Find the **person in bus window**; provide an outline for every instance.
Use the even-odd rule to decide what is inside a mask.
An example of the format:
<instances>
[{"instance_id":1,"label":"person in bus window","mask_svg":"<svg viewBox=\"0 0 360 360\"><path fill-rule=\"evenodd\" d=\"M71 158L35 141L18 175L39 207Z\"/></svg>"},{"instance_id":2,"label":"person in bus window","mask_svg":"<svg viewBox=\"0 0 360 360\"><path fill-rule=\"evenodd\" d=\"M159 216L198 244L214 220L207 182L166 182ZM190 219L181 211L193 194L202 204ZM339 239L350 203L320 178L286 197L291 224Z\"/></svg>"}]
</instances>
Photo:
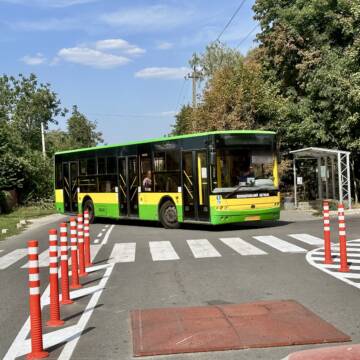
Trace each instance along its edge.
<instances>
[{"instance_id":1,"label":"person in bus window","mask_svg":"<svg viewBox=\"0 0 360 360\"><path fill-rule=\"evenodd\" d=\"M152 178L151 180L152 175L150 170L148 171L147 172L145 178L143 180L143 185L144 191L151 191L152 187Z\"/></svg>"}]
</instances>

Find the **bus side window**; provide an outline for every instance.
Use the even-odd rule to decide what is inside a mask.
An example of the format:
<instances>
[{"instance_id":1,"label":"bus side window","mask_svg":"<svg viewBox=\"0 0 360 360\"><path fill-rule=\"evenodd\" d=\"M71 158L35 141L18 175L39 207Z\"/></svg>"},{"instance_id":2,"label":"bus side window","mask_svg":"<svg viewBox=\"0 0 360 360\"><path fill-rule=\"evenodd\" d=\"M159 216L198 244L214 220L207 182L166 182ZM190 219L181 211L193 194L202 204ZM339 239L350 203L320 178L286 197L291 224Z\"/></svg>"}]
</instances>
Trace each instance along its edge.
<instances>
[{"instance_id":1,"label":"bus side window","mask_svg":"<svg viewBox=\"0 0 360 360\"><path fill-rule=\"evenodd\" d=\"M140 162L141 186L142 191L146 192L150 192L154 190L153 183L153 179L151 163L151 157L147 154L141 154Z\"/></svg>"}]
</instances>

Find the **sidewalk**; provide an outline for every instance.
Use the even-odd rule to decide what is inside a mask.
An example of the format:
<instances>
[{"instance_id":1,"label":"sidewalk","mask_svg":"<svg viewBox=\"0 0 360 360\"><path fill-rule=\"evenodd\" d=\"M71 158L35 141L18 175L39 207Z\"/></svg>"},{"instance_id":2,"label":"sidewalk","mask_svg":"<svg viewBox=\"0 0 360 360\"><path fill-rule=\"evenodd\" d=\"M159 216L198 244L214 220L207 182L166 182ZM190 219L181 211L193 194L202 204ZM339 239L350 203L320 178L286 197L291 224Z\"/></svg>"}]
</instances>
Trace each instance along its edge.
<instances>
[{"instance_id":1,"label":"sidewalk","mask_svg":"<svg viewBox=\"0 0 360 360\"><path fill-rule=\"evenodd\" d=\"M305 221L318 220L322 219L322 213L316 210L302 210L298 209L300 210L281 210L280 215L280 219L283 221L298 222ZM345 216L360 216L360 208L355 208L357 209L345 210ZM337 217L338 214L336 210L334 211L330 211L330 217Z\"/></svg>"}]
</instances>

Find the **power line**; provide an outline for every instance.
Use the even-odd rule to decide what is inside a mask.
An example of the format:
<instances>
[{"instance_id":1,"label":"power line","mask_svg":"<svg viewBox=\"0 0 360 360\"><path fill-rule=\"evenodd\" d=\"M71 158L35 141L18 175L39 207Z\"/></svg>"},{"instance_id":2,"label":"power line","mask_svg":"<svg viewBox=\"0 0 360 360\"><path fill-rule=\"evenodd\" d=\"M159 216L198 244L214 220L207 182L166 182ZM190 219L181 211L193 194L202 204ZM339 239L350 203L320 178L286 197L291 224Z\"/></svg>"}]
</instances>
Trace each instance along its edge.
<instances>
[{"instance_id":1,"label":"power line","mask_svg":"<svg viewBox=\"0 0 360 360\"><path fill-rule=\"evenodd\" d=\"M252 35L259 26L260 28L260 23L257 23L253 28L239 43L236 47L235 49L237 49Z\"/></svg>"},{"instance_id":2,"label":"power line","mask_svg":"<svg viewBox=\"0 0 360 360\"><path fill-rule=\"evenodd\" d=\"M247 0L242 0L242 1L229 20L220 33L216 39L216 42L220 40L221 37L230 25L236 16L243 6Z\"/></svg>"}]
</instances>

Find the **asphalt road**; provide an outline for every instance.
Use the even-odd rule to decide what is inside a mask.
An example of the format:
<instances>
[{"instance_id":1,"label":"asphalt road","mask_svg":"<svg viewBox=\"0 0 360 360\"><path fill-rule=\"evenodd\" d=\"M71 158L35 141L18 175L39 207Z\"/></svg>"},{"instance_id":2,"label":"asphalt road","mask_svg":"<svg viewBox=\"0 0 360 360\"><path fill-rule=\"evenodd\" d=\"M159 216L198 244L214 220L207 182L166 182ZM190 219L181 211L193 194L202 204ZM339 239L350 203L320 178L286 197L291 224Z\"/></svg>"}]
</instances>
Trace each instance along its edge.
<instances>
[{"instance_id":1,"label":"asphalt road","mask_svg":"<svg viewBox=\"0 0 360 360\"><path fill-rule=\"evenodd\" d=\"M92 244L96 243L98 252L94 262L96 266L104 265L81 280L89 294L79 293L75 304L61 307L61 315L66 323L62 331L44 326L44 333L56 335L46 339L45 344L51 343L49 359L133 359L129 310L181 306L197 306L240 303L263 300L294 299L351 337L354 343L360 343L360 321L359 317L360 289L319 270L306 261L306 252L292 252L292 244L307 251L320 247L292 238L289 234L307 234L322 238L322 222L320 221L283 222L220 227L188 226L178 230L166 230L155 224L132 222L104 222L91 225ZM0 358L11 359L22 353L21 349L28 338L26 323L28 316L27 270L21 267L27 262L25 257L6 266L6 256L14 250L25 248L27 239L39 239L41 252L47 250L47 230L57 225L59 221L29 231L10 240L0 242L0 267L3 260L3 267L0 271ZM282 359L291 352L315 347L309 346L286 347L148 357L150 359L263 359L269 360ZM223 238L240 238L260 251L261 255L241 255L224 242ZM360 239L360 217L347 218L347 232L348 240ZM273 236L284 241L282 251L265 243L267 238L253 238L261 236ZM42 292L46 289L48 282L48 267L41 267ZM48 319L48 305L43 308L43 322ZM337 241L334 230L333 242ZM159 257L167 260L158 261ZM191 243L186 240L197 240Z\"/></svg>"}]
</instances>

